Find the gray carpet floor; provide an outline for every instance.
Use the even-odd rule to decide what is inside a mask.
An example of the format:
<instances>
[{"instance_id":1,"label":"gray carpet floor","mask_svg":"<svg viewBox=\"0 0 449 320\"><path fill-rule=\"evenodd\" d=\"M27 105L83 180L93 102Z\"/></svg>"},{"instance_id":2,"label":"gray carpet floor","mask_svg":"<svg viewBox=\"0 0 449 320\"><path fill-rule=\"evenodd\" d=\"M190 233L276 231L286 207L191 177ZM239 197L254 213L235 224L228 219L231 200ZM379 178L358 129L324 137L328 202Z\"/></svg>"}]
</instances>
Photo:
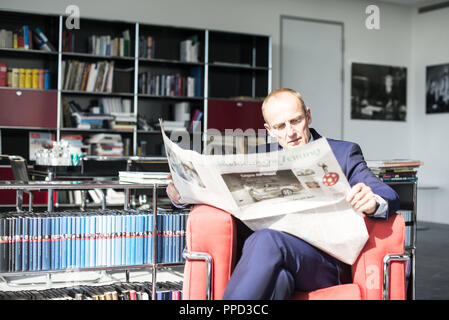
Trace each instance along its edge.
<instances>
[{"instance_id":1,"label":"gray carpet floor","mask_svg":"<svg viewBox=\"0 0 449 320\"><path fill-rule=\"evenodd\" d=\"M424 222L418 222L417 227L416 252L416 279L415 300L449 300L449 225L445 224L439 224Z\"/></svg>"}]
</instances>

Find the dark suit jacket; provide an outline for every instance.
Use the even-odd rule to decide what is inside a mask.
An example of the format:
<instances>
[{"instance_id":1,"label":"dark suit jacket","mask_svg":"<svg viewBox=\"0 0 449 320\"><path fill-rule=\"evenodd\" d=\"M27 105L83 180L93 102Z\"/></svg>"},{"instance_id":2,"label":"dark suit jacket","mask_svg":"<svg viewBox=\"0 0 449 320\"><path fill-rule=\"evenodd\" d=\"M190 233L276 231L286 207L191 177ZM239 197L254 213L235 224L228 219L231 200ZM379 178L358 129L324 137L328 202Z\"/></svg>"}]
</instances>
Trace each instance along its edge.
<instances>
[{"instance_id":1,"label":"dark suit jacket","mask_svg":"<svg viewBox=\"0 0 449 320\"><path fill-rule=\"evenodd\" d=\"M395 191L375 176L367 166L362 153L360 146L355 143L345 141L326 138L342 170L346 176L351 187L360 182L364 183L371 188L373 192L387 201L388 205L387 214L385 218L388 218L388 212L399 210L399 197ZM280 150L283 148L276 142L273 146L266 145L257 148L255 152L269 152L271 146L271 150ZM315 140L321 138L321 135L312 128L310 128L310 132Z\"/></svg>"}]
</instances>

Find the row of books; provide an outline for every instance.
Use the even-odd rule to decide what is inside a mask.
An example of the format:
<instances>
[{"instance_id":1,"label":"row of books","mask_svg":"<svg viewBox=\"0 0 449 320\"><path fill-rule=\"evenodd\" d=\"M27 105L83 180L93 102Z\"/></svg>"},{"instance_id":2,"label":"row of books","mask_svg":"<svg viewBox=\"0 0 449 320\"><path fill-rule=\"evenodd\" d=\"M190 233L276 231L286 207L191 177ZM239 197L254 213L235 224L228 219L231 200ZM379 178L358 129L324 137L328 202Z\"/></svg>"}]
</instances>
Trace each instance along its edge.
<instances>
[{"instance_id":1,"label":"row of books","mask_svg":"<svg viewBox=\"0 0 449 320\"><path fill-rule=\"evenodd\" d=\"M63 90L71 90L93 92L104 92L111 93L113 88L114 66L114 61L100 61L92 63L74 60L63 60L61 68L62 68L63 82Z\"/></svg>"},{"instance_id":2,"label":"row of books","mask_svg":"<svg viewBox=\"0 0 449 320\"><path fill-rule=\"evenodd\" d=\"M0 48L23 49L28 50L32 49L45 51L49 52L56 51L54 46L50 43L46 35L40 28L36 27L33 29L26 24L17 30L11 31L13 30L0 29Z\"/></svg>"},{"instance_id":3,"label":"row of books","mask_svg":"<svg viewBox=\"0 0 449 320\"><path fill-rule=\"evenodd\" d=\"M407 246L411 246L413 244L412 239L412 229L413 225L409 222L413 222L413 211L409 210L397 210L396 213L402 215L406 223L405 230L405 235L404 244L407 248Z\"/></svg>"},{"instance_id":4,"label":"row of books","mask_svg":"<svg viewBox=\"0 0 449 320\"><path fill-rule=\"evenodd\" d=\"M84 110L76 101L66 99L66 97L62 97L63 112L64 126L68 128L97 129L133 130L136 125L136 116L131 112L132 108L132 103L131 99L113 98L102 98L94 102L95 104L90 106Z\"/></svg>"},{"instance_id":5,"label":"row of books","mask_svg":"<svg viewBox=\"0 0 449 320\"><path fill-rule=\"evenodd\" d=\"M199 56L200 44L198 40L198 36L196 35L180 42L180 61L189 62L198 62L199 60Z\"/></svg>"},{"instance_id":6,"label":"row of books","mask_svg":"<svg viewBox=\"0 0 449 320\"><path fill-rule=\"evenodd\" d=\"M417 173L417 168L423 164L423 162L415 160L399 159L393 160L375 160L367 161L367 165L374 174L379 177L382 181L387 182L413 182L418 180Z\"/></svg>"},{"instance_id":7,"label":"row of books","mask_svg":"<svg viewBox=\"0 0 449 320\"><path fill-rule=\"evenodd\" d=\"M113 116L114 120L109 123L110 127L115 130L134 130L136 126L136 117L132 111L132 99L112 98L100 98L99 105L102 113L109 114Z\"/></svg>"},{"instance_id":8,"label":"row of books","mask_svg":"<svg viewBox=\"0 0 449 320\"><path fill-rule=\"evenodd\" d=\"M108 285L82 286L55 288L40 290L3 291L0 291L0 300L152 300L152 288L153 284L150 282L117 282ZM156 300L182 300L182 282L175 282L166 281L157 284L156 295Z\"/></svg>"},{"instance_id":9,"label":"row of books","mask_svg":"<svg viewBox=\"0 0 449 320\"><path fill-rule=\"evenodd\" d=\"M155 46L155 40L150 36L140 36L139 39L139 57L143 58L147 58L149 59L154 58Z\"/></svg>"},{"instance_id":10,"label":"row of books","mask_svg":"<svg viewBox=\"0 0 449 320\"><path fill-rule=\"evenodd\" d=\"M188 77L177 74L175 75L155 75L148 72L141 72L138 76L138 92L142 94L146 94L160 96L179 96L194 97L196 94L196 89L197 81L194 77L186 76Z\"/></svg>"},{"instance_id":11,"label":"row of books","mask_svg":"<svg viewBox=\"0 0 449 320\"><path fill-rule=\"evenodd\" d=\"M63 31L62 34L62 51L65 52L75 52L75 33L71 31Z\"/></svg>"},{"instance_id":12,"label":"row of books","mask_svg":"<svg viewBox=\"0 0 449 320\"><path fill-rule=\"evenodd\" d=\"M160 212L154 222L154 215L152 211L145 211L100 210L89 212L80 212L68 211L56 214L44 213L9 213L0 219L0 272L14 272L50 270L78 269L100 267L126 266L152 264L155 257L157 263L179 263L183 261L182 252L185 242L186 213ZM156 223L157 235L152 234ZM156 243L156 251L153 250Z\"/></svg>"},{"instance_id":13,"label":"row of books","mask_svg":"<svg viewBox=\"0 0 449 320\"><path fill-rule=\"evenodd\" d=\"M41 69L19 68L8 68L8 64L4 62L0 62L0 86L16 88L48 89L50 89L50 71L47 69Z\"/></svg>"},{"instance_id":14,"label":"row of books","mask_svg":"<svg viewBox=\"0 0 449 320\"><path fill-rule=\"evenodd\" d=\"M131 57L131 47L130 34L129 30L122 31L122 36L113 37L109 35L92 35L88 37L88 53L97 55L108 56Z\"/></svg>"}]
</instances>

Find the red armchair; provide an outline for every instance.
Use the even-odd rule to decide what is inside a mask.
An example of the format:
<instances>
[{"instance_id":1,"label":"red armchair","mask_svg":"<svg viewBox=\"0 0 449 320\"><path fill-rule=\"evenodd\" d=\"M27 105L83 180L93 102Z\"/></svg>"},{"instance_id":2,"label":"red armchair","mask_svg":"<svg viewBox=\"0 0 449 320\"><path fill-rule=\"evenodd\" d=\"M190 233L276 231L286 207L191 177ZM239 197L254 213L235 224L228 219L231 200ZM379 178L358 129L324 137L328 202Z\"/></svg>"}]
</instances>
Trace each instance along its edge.
<instances>
[{"instance_id":1,"label":"red armchair","mask_svg":"<svg viewBox=\"0 0 449 320\"><path fill-rule=\"evenodd\" d=\"M324 300L328 299L335 300L344 299L357 300L361 299L374 300L387 299L402 300L406 299L405 270L404 261L408 261L409 257L404 254L404 234L405 224L401 215L392 214L388 220L376 220L364 217L369 234L369 238L358 258L352 266L352 275L353 283L339 285L310 292L296 292L291 299ZM183 292L184 299L221 299L236 261L237 232L236 223L231 214L217 208L205 205L197 205L190 211L187 227L187 241L184 255L186 262L184 273Z\"/></svg>"}]
</instances>

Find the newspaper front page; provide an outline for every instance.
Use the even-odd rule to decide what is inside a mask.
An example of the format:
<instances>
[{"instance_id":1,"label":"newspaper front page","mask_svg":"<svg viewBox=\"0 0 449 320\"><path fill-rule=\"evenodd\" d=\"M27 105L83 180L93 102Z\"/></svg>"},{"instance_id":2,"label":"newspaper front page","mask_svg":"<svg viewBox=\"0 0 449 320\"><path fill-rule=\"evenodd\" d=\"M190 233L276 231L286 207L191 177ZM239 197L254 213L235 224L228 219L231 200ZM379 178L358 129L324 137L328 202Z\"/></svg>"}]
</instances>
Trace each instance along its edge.
<instances>
[{"instance_id":1,"label":"newspaper front page","mask_svg":"<svg viewBox=\"0 0 449 320\"><path fill-rule=\"evenodd\" d=\"M198 204L207 204L227 211L238 218L254 231L267 228L283 231L296 236L348 264L354 263L368 238L368 234L362 215L353 209L345 199L350 186L335 157L326 139L322 138L302 146L292 149L264 153L217 155L203 155L191 150L184 150L168 138L161 127L168 161L174 184L181 196L181 203Z\"/></svg>"}]
</instances>

